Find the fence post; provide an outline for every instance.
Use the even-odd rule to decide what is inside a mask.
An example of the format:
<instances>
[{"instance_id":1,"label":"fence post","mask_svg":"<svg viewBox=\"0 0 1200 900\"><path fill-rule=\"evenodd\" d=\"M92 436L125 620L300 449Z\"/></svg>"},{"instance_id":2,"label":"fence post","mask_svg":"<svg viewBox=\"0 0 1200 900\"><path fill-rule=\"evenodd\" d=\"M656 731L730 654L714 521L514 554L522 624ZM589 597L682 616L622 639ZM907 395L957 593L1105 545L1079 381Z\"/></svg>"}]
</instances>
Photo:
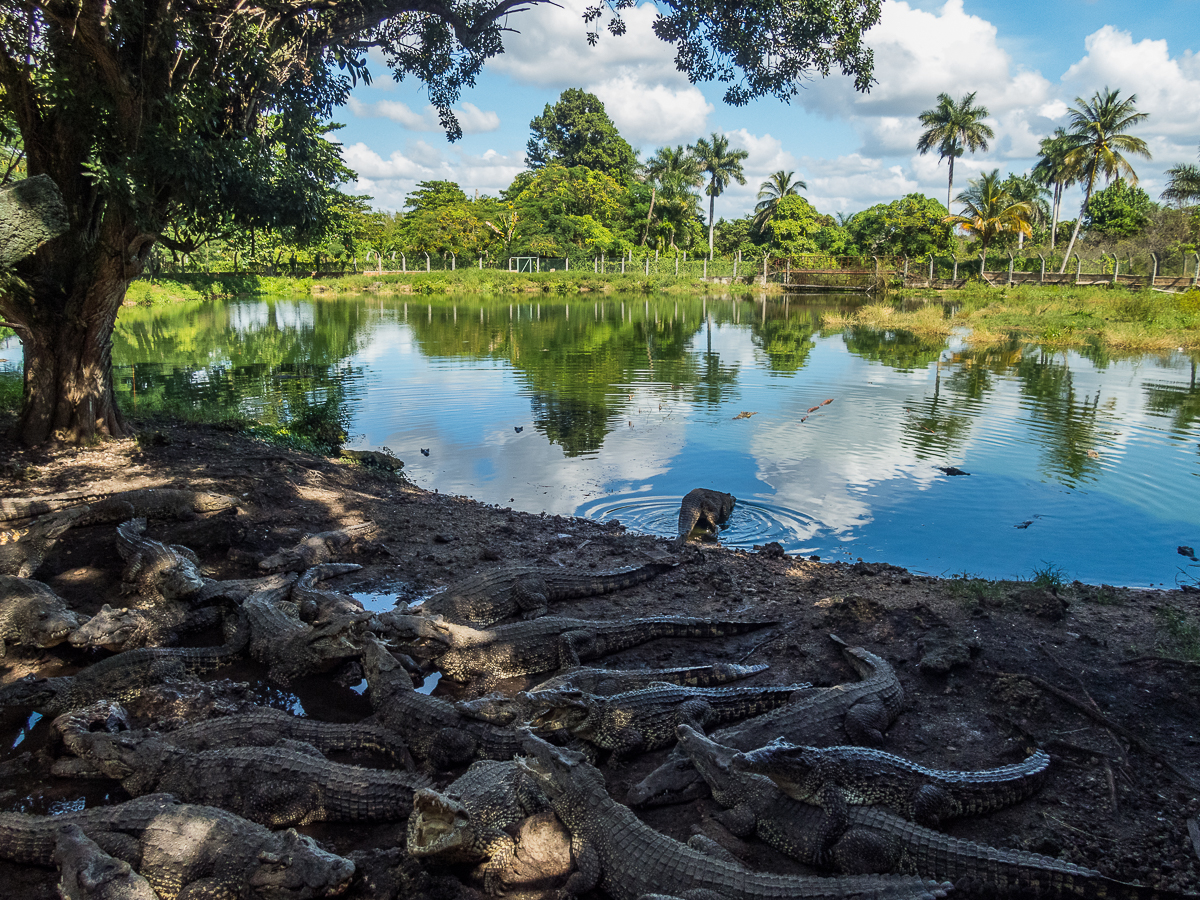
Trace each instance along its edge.
<instances>
[{"instance_id":1,"label":"fence post","mask_svg":"<svg viewBox=\"0 0 1200 900\"><path fill-rule=\"evenodd\" d=\"M564 271L569 273L569 255L564 256Z\"/></svg>"},{"instance_id":2,"label":"fence post","mask_svg":"<svg viewBox=\"0 0 1200 900\"><path fill-rule=\"evenodd\" d=\"M602 250L600 257L600 274L606 274L606 259L605 254Z\"/></svg>"},{"instance_id":3,"label":"fence post","mask_svg":"<svg viewBox=\"0 0 1200 900\"><path fill-rule=\"evenodd\" d=\"M1114 266L1114 272L1112 278L1111 285L1115 287L1118 283L1119 269L1119 259L1115 253L1113 254Z\"/></svg>"},{"instance_id":4,"label":"fence post","mask_svg":"<svg viewBox=\"0 0 1200 900\"><path fill-rule=\"evenodd\" d=\"M645 274L648 278L649 272L649 255L647 254L645 258Z\"/></svg>"},{"instance_id":5,"label":"fence post","mask_svg":"<svg viewBox=\"0 0 1200 900\"><path fill-rule=\"evenodd\" d=\"M904 258L903 278L906 282L908 277L909 263L909 259L906 255Z\"/></svg>"},{"instance_id":6,"label":"fence post","mask_svg":"<svg viewBox=\"0 0 1200 900\"><path fill-rule=\"evenodd\" d=\"M740 248L737 252L734 262L733 275L733 279L736 280L738 271L738 264L741 258L741 252Z\"/></svg>"},{"instance_id":7,"label":"fence post","mask_svg":"<svg viewBox=\"0 0 1200 900\"><path fill-rule=\"evenodd\" d=\"M1074 284L1078 285L1080 280L1081 274L1082 263L1081 258L1079 254L1075 254L1077 262L1077 271L1075 280Z\"/></svg>"},{"instance_id":8,"label":"fence post","mask_svg":"<svg viewBox=\"0 0 1200 900\"><path fill-rule=\"evenodd\" d=\"M402 265L402 273L406 273L407 269L406 268L406 259L405 254L401 251Z\"/></svg>"},{"instance_id":9,"label":"fence post","mask_svg":"<svg viewBox=\"0 0 1200 900\"><path fill-rule=\"evenodd\" d=\"M768 253L764 251L763 264L763 283L764 287L766 286L768 277L767 273ZM790 269L790 256L788 264Z\"/></svg>"},{"instance_id":10,"label":"fence post","mask_svg":"<svg viewBox=\"0 0 1200 900\"><path fill-rule=\"evenodd\" d=\"M952 280L956 285L958 278L958 264L957 255L955 254L953 261L953 269Z\"/></svg>"},{"instance_id":11,"label":"fence post","mask_svg":"<svg viewBox=\"0 0 1200 900\"><path fill-rule=\"evenodd\" d=\"M623 252L621 260L621 274L625 275L625 266L626 260Z\"/></svg>"},{"instance_id":12,"label":"fence post","mask_svg":"<svg viewBox=\"0 0 1200 900\"><path fill-rule=\"evenodd\" d=\"M535 257L536 273L540 274L540 255Z\"/></svg>"},{"instance_id":13,"label":"fence post","mask_svg":"<svg viewBox=\"0 0 1200 900\"><path fill-rule=\"evenodd\" d=\"M425 252L426 260L427 263L426 270L428 274L431 270L430 257L428 252Z\"/></svg>"},{"instance_id":14,"label":"fence post","mask_svg":"<svg viewBox=\"0 0 1200 900\"><path fill-rule=\"evenodd\" d=\"M676 250L674 261L675 277L678 278L679 274L679 254Z\"/></svg>"},{"instance_id":15,"label":"fence post","mask_svg":"<svg viewBox=\"0 0 1200 900\"><path fill-rule=\"evenodd\" d=\"M707 280L707 265L708 259L706 256L703 261L703 272L702 276L703 280Z\"/></svg>"},{"instance_id":16,"label":"fence post","mask_svg":"<svg viewBox=\"0 0 1200 900\"><path fill-rule=\"evenodd\" d=\"M934 258L933 254L930 254L929 263L929 268L928 285L931 289L933 286L934 272ZM876 277L878 274L878 258L874 257L875 261Z\"/></svg>"},{"instance_id":17,"label":"fence post","mask_svg":"<svg viewBox=\"0 0 1200 900\"><path fill-rule=\"evenodd\" d=\"M1196 258L1196 266L1193 275L1193 287L1200 285L1200 252L1194 254Z\"/></svg>"},{"instance_id":18,"label":"fence post","mask_svg":"<svg viewBox=\"0 0 1200 900\"><path fill-rule=\"evenodd\" d=\"M1043 255L1039 253L1039 258L1041 261L1041 268L1039 280L1039 284L1044 284L1045 273L1046 267L1046 263L1045 259Z\"/></svg>"},{"instance_id":19,"label":"fence post","mask_svg":"<svg viewBox=\"0 0 1200 900\"><path fill-rule=\"evenodd\" d=\"M456 271L456 256L457 255L452 252L451 254L452 258L452 271Z\"/></svg>"},{"instance_id":20,"label":"fence post","mask_svg":"<svg viewBox=\"0 0 1200 900\"><path fill-rule=\"evenodd\" d=\"M1159 261L1156 252L1151 252L1153 264L1151 279L1151 286L1153 286L1154 282L1158 275L1159 265Z\"/></svg>"},{"instance_id":21,"label":"fence post","mask_svg":"<svg viewBox=\"0 0 1200 900\"><path fill-rule=\"evenodd\" d=\"M1013 284L1013 272L1015 263L1013 255L1010 251L1009 255L1010 261L1008 269L1008 274L1007 283L1009 287Z\"/></svg>"},{"instance_id":22,"label":"fence post","mask_svg":"<svg viewBox=\"0 0 1200 900\"><path fill-rule=\"evenodd\" d=\"M985 270L986 272L986 251L981 251L980 274L980 279L986 282Z\"/></svg>"}]
</instances>

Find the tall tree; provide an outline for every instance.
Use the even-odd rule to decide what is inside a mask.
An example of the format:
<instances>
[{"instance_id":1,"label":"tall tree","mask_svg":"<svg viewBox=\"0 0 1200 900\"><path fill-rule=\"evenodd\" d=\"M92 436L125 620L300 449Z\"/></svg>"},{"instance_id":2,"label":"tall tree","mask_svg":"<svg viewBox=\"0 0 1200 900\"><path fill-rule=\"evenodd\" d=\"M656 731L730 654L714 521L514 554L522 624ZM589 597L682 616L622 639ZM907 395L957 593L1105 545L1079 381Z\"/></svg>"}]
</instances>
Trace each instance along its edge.
<instances>
[{"instance_id":1,"label":"tall tree","mask_svg":"<svg viewBox=\"0 0 1200 900\"><path fill-rule=\"evenodd\" d=\"M1122 177L1136 185L1138 176L1124 154L1135 155L1150 159L1151 153L1145 141L1126 132L1148 117L1147 113L1136 112L1136 93L1122 100L1119 90L1097 91L1089 101L1077 96L1070 118L1071 132L1078 138L1078 145L1068 153L1068 162L1079 171L1079 180L1084 186L1085 196L1059 273L1065 272L1098 178L1103 175L1106 183L1116 177Z\"/></svg>"},{"instance_id":2,"label":"tall tree","mask_svg":"<svg viewBox=\"0 0 1200 900\"><path fill-rule=\"evenodd\" d=\"M703 182L698 161L689 149L680 144L673 148L668 146L659 148L641 167L641 175L651 187L651 201L641 244L646 244L659 190L665 190L669 185L673 200L680 200L690 187L697 187ZM670 246L674 247L674 238L672 233Z\"/></svg>"},{"instance_id":3,"label":"tall tree","mask_svg":"<svg viewBox=\"0 0 1200 900\"><path fill-rule=\"evenodd\" d=\"M1169 168L1166 173L1169 177L1168 185L1161 194L1162 199L1175 203L1182 207L1196 203L1200 203L1200 166L1193 164L1182 164Z\"/></svg>"},{"instance_id":4,"label":"tall tree","mask_svg":"<svg viewBox=\"0 0 1200 900\"><path fill-rule=\"evenodd\" d=\"M532 134L527 144L527 160L531 168L536 170L553 163L568 169L581 166L607 174L624 183L632 177L637 163L635 151L621 135L608 115L602 102L593 94L573 88L564 91L556 103L546 105L542 115L534 118L530 124Z\"/></svg>"},{"instance_id":5,"label":"tall tree","mask_svg":"<svg viewBox=\"0 0 1200 900\"><path fill-rule=\"evenodd\" d=\"M114 402L110 360L113 323L129 282L143 271L156 243L166 243L174 225L184 234L215 228L291 227L318 233L324 226L332 185L347 177L335 144L324 139L327 118L356 78L366 78L365 52L378 47L397 78L412 76L424 83L451 139L462 134L451 107L489 59L500 53L512 13L552 6L550 0L94 0L4 0L0 20L0 117L16 123L29 175L49 174L69 208L70 229L16 267L22 289L0 293L0 321L14 328L23 343L25 393L17 431L25 443L40 443L54 434L75 441L126 431ZM866 91L874 62L861 33L878 21L880 0L746 0L732 17L724 6L680 0L656 12L655 33L676 46L677 66L692 79L728 83L727 99L738 104L763 95L791 97L807 77L840 69ZM621 34L624 0L610 6L609 33ZM594 23L602 6L583 16Z\"/></svg>"},{"instance_id":6,"label":"tall tree","mask_svg":"<svg viewBox=\"0 0 1200 900\"><path fill-rule=\"evenodd\" d=\"M710 140L703 138L698 139L691 149L699 162L701 171L709 176L709 182L704 192L710 197L709 210L709 259L713 257L713 232L715 221L715 200L726 188L731 180L736 180L740 185L746 182L741 162L749 156L748 151L730 149L727 136L713 131Z\"/></svg>"},{"instance_id":7,"label":"tall tree","mask_svg":"<svg viewBox=\"0 0 1200 900\"><path fill-rule=\"evenodd\" d=\"M988 117L989 111L984 105L974 106L976 92L971 92L956 101L947 94L939 93L937 106L920 114L919 119L925 130L918 140L917 147L921 155L936 150L940 159L949 159L949 172L947 202L948 209L953 191L954 161L966 151L988 150L988 140L994 138L994 131L983 120Z\"/></svg>"},{"instance_id":8,"label":"tall tree","mask_svg":"<svg viewBox=\"0 0 1200 900\"><path fill-rule=\"evenodd\" d=\"M762 183L757 194L758 202L755 207L754 225L761 232L767 228L781 200L788 196L795 196L807 188L806 182L800 179L794 179L795 173L779 170Z\"/></svg>"},{"instance_id":9,"label":"tall tree","mask_svg":"<svg viewBox=\"0 0 1200 900\"><path fill-rule=\"evenodd\" d=\"M1006 232L1030 235L1031 231L1030 220L1032 212L1030 203L1015 200L999 177L999 169L995 170L969 182L969 188L957 196L956 200L964 205L962 214L946 216L945 222L960 227L979 238L982 253L986 253L988 245L1000 235Z\"/></svg>"},{"instance_id":10,"label":"tall tree","mask_svg":"<svg viewBox=\"0 0 1200 900\"><path fill-rule=\"evenodd\" d=\"M1053 188L1050 245L1052 251L1055 246L1057 229L1060 216L1063 191L1078 180L1078 171L1071 162L1070 154L1079 145L1079 137L1059 127L1052 136L1041 139L1039 150L1039 160L1032 170L1032 175L1042 183Z\"/></svg>"},{"instance_id":11,"label":"tall tree","mask_svg":"<svg viewBox=\"0 0 1200 900\"><path fill-rule=\"evenodd\" d=\"M1030 210L1029 221L1030 226L1042 226L1050 219L1050 210L1045 198L1048 191L1032 174L1022 175L1009 174L1002 184L1003 190L1009 194L1015 202L1028 204ZM1025 233L1018 231L1018 248L1023 247Z\"/></svg>"}]
</instances>

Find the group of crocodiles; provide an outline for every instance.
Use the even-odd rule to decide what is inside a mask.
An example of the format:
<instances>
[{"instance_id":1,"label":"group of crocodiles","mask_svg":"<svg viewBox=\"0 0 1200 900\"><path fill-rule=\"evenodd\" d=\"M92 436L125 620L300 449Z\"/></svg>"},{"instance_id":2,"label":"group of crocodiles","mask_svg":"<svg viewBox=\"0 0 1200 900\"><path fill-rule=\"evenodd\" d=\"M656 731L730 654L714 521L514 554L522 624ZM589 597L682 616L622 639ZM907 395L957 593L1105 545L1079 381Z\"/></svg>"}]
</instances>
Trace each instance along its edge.
<instances>
[{"instance_id":1,"label":"group of crocodiles","mask_svg":"<svg viewBox=\"0 0 1200 900\"><path fill-rule=\"evenodd\" d=\"M323 581L359 568L335 557L372 527L367 523L311 536L264 559L262 577L214 582L191 551L150 538L147 519L196 515L237 505L220 495L163 492L0 502L0 518L41 520L71 514L71 526L113 524L128 604L82 617L44 584L16 574L0 575L0 648L72 646L112 654L69 675L15 680L0 688L0 705L25 707L50 717L60 752L50 771L54 776L113 779L133 800L50 816L0 812L0 859L59 869L59 895L74 900L301 900L354 891L355 864L293 829L317 821L406 823L405 854L417 864L446 867L495 895L513 887L557 889L574 896L599 888L615 900L783 900L787 898L934 900L951 891L1112 898L1168 896L1049 856L983 846L936 831L943 822L1019 802L1040 787L1050 760L1041 750L1014 765L974 772L934 771L878 749L905 702L893 667L880 656L831 636L860 680L833 686L731 684L763 673L765 665L706 664L668 669L596 668L583 664L653 639L730 637L777 623L754 619L550 615L550 604L633 588L671 571L674 560L598 573L547 567L501 566L456 581L418 607L372 614L350 595L322 588ZM373 716L356 724L321 722L265 707L189 722L135 722L126 707L164 685L202 680L249 654L275 683L326 672L344 684L364 678ZM714 840L697 834L685 844L648 827L632 808L697 800L709 796L725 810L718 819L734 836L753 837L823 874L799 876L754 871ZM511 868L533 826L562 838L570 877L510 883ZM623 804L610 796L598 760L613 766L655 750L668 750L662 763L632 789ZM732 511L733 496L700 489L688 495L680 514L680 541L698 524L715 529ZM453 701L417 690L432 671L463 685L471 699ZM223 644L174 647L181 634L220 628ZM371 754L373 766L331 761L333 752Z\"/></svg>"}]
</instances>

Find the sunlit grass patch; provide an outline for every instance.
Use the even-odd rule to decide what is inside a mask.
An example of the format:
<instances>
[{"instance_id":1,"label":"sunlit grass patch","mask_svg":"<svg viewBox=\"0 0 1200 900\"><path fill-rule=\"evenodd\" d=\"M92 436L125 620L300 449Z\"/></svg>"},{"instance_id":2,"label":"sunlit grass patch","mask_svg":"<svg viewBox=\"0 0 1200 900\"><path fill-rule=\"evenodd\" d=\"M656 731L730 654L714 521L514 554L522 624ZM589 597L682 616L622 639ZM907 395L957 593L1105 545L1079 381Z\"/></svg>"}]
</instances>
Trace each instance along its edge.
<instances>
[{"instance_id":1,"label":"sunlit grass patch","mask_svg":"<svg viewBox=\"0 0 1200 900\"><path fill-rule=\"evenodd\" d=\"M1200 626L1193 617L1174 607L1162 607L1156 613L1157 624L1162 628L1166 635L1160 646L1160 650L1166 654L1189 660L1200 660Z\"/></svg>"}]
</instances>

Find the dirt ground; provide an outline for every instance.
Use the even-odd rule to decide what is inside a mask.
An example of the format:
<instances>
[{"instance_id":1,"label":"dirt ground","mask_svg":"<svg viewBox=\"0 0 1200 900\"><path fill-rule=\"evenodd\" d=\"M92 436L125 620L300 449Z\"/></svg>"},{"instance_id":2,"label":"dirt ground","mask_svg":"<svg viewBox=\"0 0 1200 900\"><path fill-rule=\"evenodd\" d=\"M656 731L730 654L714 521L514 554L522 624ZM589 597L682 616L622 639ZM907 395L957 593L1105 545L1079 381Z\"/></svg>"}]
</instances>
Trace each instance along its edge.
<instances>
[{"instance_id":1,"label":"dirt ground","mask_svg":"<svg viewBox=\"0 0 1200 900\"><path fill-rule=\"evenodd\" d=\"M769 663L758 684L810 681L825 686L856 678L828 636L832 632L885 658L897 669L910 705L888 732L886 748L928 766L953 769L985 768L1016 762L1037 745L1052 756L1050 781L1033 799L988 817L954 822L947 830L961 838L1062 857L1116 878L1173 890L1200 891L1200 666L1194 661L1200 592L1130 590L1072 583L1053 590L1028 583L943 580L914 575L881 561L826 565L815 560L693 544L677 554L666 539L626 532L620 525L513 511L423 489L397 476L260 444L221 430L160 425L135 440L110 441L91 448L27 451L0 441L0 495L8 497L163 486L211 490L241 498L240 509L183 522L152 522L151 536L194 548L212 578L253 577L261 557L310 533L370 520L379 527L373 539L345 558L365 567L329 585L404 603L420 598L460 576L505 563L560 565L601 571L655 559L678 558L680 566L637 589L556 606L554 611L587 617L668 614L770 618L779 626L722 640L658 640L607 658L610 666L672 666L711 661ZM108 602L122 606L120 561L114 551L112 525L70 530L37 574L84 614ZM29 776L10 775L0 790L0 809L42 813L125 799L117 785L52 778L36 765ZM288 692L263 684L263 673L249 663L226 676L251 683L253 697L328 719L351 720L371 712L363 696L326 679L303 679ZM698 831L713 837L754 866L784 872L805 870L760 845L735 839L713 818L718 809L712 799L643 811L650 825L682 839ZM341 853L369 850L396 875L404 823L370 827L323 824L306 829ZM0 709L0 766L28 751L44 761L57 753L45 720L31 725L29 709ZM0 662L0 683L31 673L63 675L98 658L63 645L43 652L14 648ZM21 886L21 895L53 897L54 872L0 864L0 882ZM662 760L665 750L604 770L616 799ZM376 896L413 885L389 888L366 867L348 896ZM434 870L432 885L459 883Z\"/></svg>"}]
</instances>

